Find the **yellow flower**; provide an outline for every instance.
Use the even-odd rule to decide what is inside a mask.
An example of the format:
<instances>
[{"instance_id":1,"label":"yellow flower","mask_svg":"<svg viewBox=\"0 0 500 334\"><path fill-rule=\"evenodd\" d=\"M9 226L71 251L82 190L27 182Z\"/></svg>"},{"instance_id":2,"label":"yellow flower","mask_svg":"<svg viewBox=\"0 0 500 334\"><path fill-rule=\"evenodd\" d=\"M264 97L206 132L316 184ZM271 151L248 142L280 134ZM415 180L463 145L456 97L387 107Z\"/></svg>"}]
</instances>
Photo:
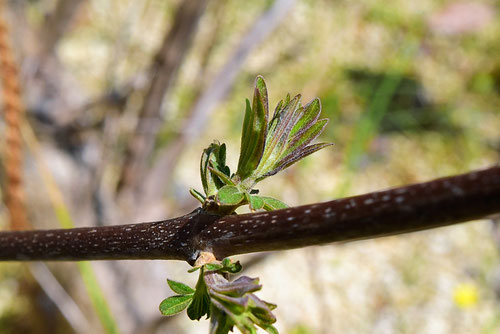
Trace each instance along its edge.
<instances>
[{"instance_id":1,"label":"yellow flower","mask_svg":"<svg viewBox=\"0 0 500 334\"><path fill-rule=\"evenodd\" d=\"M473 307L477 304L479 297L478 289L476 285L472 283L461 283L455 287L453 294L454 301L457 306L461 308L468 308Z\"/></svg>"}]
</instances>

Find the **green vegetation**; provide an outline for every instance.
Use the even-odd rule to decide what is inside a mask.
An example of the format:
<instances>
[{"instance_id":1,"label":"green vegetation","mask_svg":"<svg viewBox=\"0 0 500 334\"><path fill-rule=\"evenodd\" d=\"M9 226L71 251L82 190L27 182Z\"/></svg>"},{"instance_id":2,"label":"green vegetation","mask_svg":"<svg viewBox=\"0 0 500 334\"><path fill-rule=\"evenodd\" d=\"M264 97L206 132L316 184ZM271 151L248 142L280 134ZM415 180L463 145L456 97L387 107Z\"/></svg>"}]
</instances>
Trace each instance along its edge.
<instances>
[{"instance_id":1,"label":"green vegetation","mask_svg":"<svg viewBox=\"0 0 500 334\"><path fill-rule=\"evenodd\" d=\"M269 120L268 94L264 79L259 75L255 81L253 104L247 99L241 139L241 147L237 172L231 175L230 169L226 164L226 145L215 142L203 151L200 166L201 178L205 195L193 189L189 190L191 194L202 203L204 209L221 214L231 214L240 206L249 204L251 210L264 209L270 211L288 207L285 203L273 198L257 195L259 191L253 188L256 183L279 172L311 154L332 144L327 143L311 144L323 131L329 119L318 119L321 112L321 104L319 98L315 99L304 106L301 105L301 96L297 95L292 99L287 95L285 99L279 102L271 119Z\"/></svg>"}]
</instances>

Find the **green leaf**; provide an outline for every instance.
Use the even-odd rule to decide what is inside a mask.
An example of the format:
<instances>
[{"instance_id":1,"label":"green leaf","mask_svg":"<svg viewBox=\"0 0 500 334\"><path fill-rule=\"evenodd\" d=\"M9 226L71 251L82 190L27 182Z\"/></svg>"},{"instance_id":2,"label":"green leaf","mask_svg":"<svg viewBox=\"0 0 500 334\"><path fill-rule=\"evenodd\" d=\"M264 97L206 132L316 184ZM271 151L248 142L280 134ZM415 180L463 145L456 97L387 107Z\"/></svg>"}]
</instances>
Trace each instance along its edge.
<instances>
[{"instance_id":1,"label":"green leaf","mask_svg":"<svg viewBox=\"0 0 500 334\"><path fill-rule=\"evenodd\" d=\"M322 133L328 122L328 119L322 119L306 128L302 129L290 142L282 157L284 157L298 150L301 150L315 139Z\"/></svg>"},{"instance_id":2,"label":"green leaf","mask_svg":"<svg viewBox=\"0 0 500 334\"><path fill-rule=\"evenodd\" d=\"M264 206L264 201L261 196L251 195L250 196L250 209L253 210L258 210L263 208Z\"/></svg>"},{"instance_id":3,"label":"green leaf","mask_svg":"<svg viewBox=\"0 0 500 334\"><path fill-rule=\"evenodd\" d=\"M199 192L196 190L192 188L189 189L190 194L203 204L205 201L205 196L204 196Z\"/></svg>"},{"instance_id":4,"label":"green leaf","mask_svg":"<svg viewBox=\"0 0 500 334\"><path fill-rule=\"evenodd\" d=\"M224 206L231 206L236 205L243 201L244 197L244 193L240 191L237 187L231 185L227 185L221 188L220 188L217 194L217 201L219 205Z\"/></svg>"},{"instance_id":5,"label":"green leaf","mask_svg":"<svg viewBox=\"0 0 500 334\"><path fill-rule=\"evenodd\" d=\"M214 174L226 185L235 185L235 183L231 180L229 176L215 168L209 167L210 172Z\"/></svg>"},{"instance_id":6,"label":"green leaf","mask_svg":"<svg viewBox=\"0 0 500 334\"><path fill-rule=\"evenodd\" d=\"M167 282L172 291L173 291L178 294L183 295L193 294L195 291L195 290L188 286L180 282L172 281L174 280L167 279Z\"/></svg>"},{"instance_id":7,"label":"green leaf","mask_svg":"<svg viewBox=\"0 0 500 334\"><path fill-rule=\"evenodd\" d=\"M281 201L270 197L261 196L264 202L264 209L268 211L271 211L281 209L288 208L288 205Z\"/></svg>"},{"instance_id":8,"label":"green leaf","mask_svg":"<svg viewBox=\"0 0 500 334\"><path fill-rule=\"evenodd\" d=\"M194 267L190 269L186 272L191 273L192 273L200 269L201 267L202 266L197 266L195 267Z\"/></svg>"},{"instance_id":9,"label":"green leaf","mask_svg":"<svg viewBox=\"0 0 500 334\"><path fill-rule=\"evenodd\" d=\"M219 270L223 268L223 266L222 264L214 263L209 263L204 265L204 269L207 271L215 271Z\"/></svg>"},{"instance_id":10,"label":"green leaf","mask_svg":"<svg viewBox=\"0 0 500 334\"><path fill-rule=\"evenodd\" d=\"M230 266L232 264L232 260L229 258L224 258L222 261L223 266L226 267Z\"/></svg>"},{"instance_id":11,"label":"green leaf","mask_svg":"<svg viewBox=\"0 0 500 334\"><path fill-rule=\"evenodd\" d=\"M182 311L189 306L192 300L193 295L179 295L175 296L172 296L163 300L159 307L160 311L163 315L170 316L174 315Z\"/></svg>"},{"instance_id":12,"label":"green leaf","mask_svg":"<svg viewBox=\"0 0 500 334\"><path fill-rule=\"evenodd\" d=\"M274 327L274 326L270 325L266 327L262 327L267 333L272 334L279 334L278 330Z\"/></svg>"},{"instance_id":13,"label":"green leaf","mask_svg":"<svg viewBox=\"0 0 500 334\"><path fill-rule=\"evenodd\" d=\"M238 261L234 262L230 259L229 258L225 258L222 262L223 267L222 270L223 272L227 272L233 274L235 274L241 271L242 270L242 266L240 262Z\"/></svg>"},{"instance_id":14,"label":"green leaf","mask_svg":"<svg viewBox=\"0 0 500 334\"><path fill-rule=\"evenodd\" d=\"M312 124L317 121L321 111L321 103L319 99L320 98L316 98L310 102L303 108L303 112L300 118L294 126L290 133L290 137L293 137L295 134L308 127Z\"/></svg>"},{"instance_id":15,"label":"green leaf","mask_svg":"<svg viewBox=\"0 0 500 334\"><path fill-rule=\"evenodd\" d=\"M210 161L212 160L216 160L215 155L215 151L218 150L220 145L217 143L212 143L208 148L204 149L202 155L200 163L200 172L203 188L205 193L207 197L213 195L217 192L217 186L214 179L212 175L208 169Z\"/></svg>"},{"instance_id":16,"label":"green leaf","mask_svg":"<svg viewBox=\"0 0 500 334\"><path fill-rule=\"evenodd\" d=\"M212 306L211 310L210 329L209 334L227 334L232 330L234 323L227 315L226 313L221 311L216 307Z\"/></svg>"},{"instance_id":17,"label":"green leaf","mask_svg":"<svg viewBox=\"0 0 500 334\"><path fill-rule=\"evenodd\" d=\"M202 268L199 275L194 294L192 297L193 299L187 310L188 317L192 320L198 320L206 314L208 319L210 316L210 299L204 279L204 269Z\"/></svg>"},{"instance_id":18,"label":"green leaf","mask_svg":"<svg viewBox=\"0 0 500 334\"><path fill-rule=\"evenodd\" d=\"M196 294L196 292L194 296L191 296L193 299L187 310L188 317L192 320L199 320L206 314L209 318L210 303L210 299L207 293L205 291L204 293Z\"/></svg>"},{"instance_id":19,"label":"green leaf","mask_svg":"<svg viewBox=\"0 0 500 334\"><path fill-rule=\"evenodd\" d=\"M237 174L241 180L247 178L256 168L260 162L265 145L268 121L268 103L267 90L263 77L259 76L256 79L255 84L253 104L251 108L248 99L247 101L242 133L240 155L238 165Z\"/></svg>"},{"instance_id":20,"label":"green leaf","mask_svg":"<svg viewBox=\"0 0 500 334\"><path fill-rule=\"evenodd\" d=\"M279 159L282 155L287 146L290 132L300 116L300 105L301 95L299 94L282 107L283 109L277 113L270 123L269 130L266 140L265 149L262 156L262 159L258 167L259 174L265 174L277 164L279 163ZM263 179L257 176L258 181L259 180Z\"/></svg>"}]
</instances>

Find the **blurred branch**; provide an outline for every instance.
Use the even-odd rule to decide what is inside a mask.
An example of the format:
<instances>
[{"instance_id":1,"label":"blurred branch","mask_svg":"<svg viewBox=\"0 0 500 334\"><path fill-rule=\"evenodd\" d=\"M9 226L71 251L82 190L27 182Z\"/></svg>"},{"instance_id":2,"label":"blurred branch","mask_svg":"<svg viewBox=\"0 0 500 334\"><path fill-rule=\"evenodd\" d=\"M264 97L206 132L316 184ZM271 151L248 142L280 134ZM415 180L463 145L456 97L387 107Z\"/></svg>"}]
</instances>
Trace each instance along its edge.
<instances>
[{"instance_id":1,"label":"blurred branch","mask_svg":"<svg viewBox=\"0 0 500 334\"><path fill-rule=\"evenodd\" d=\"M154 147L154 142L162 124L161 113L163 99L176 79L178 70L183 62L195 33L200 18L206 7L208 0L199 1L184 1L180 3L173 21L173 25L166 35L161 48L155 58L151 67L152 78L150 87L145 98L134 133L129 142L117 188L119 192L130 190L135 191L144 176L145 170Z\"/></svg>"},{"instance_id":2,"label":"blurred branch","mask_svg":"<svg viewBox=\"0 0 500 334\"><path fill-rule=\"evenodd\" d=\"M76 333L88 333L92 330L89 322L86 318L82 311L68 293L64 289L46 265L42 263L33 263L28 266L31 273L45 293L54 303Z\"/></svg>"},{"instance_id":3,"label":"blurred branch","mask_svg":"<svg viewBox=\"0 0 500 334\"><path fill-rule=\"evenodd\" d=\"M40 43L41 53L42 57L51 56L55 53L56 46L65 34L70 26L74 18L81 6L86 0L73 0L69 1L65 0L58 0L55 8L53 12L45 18L44 24L41 28L41 37L42 43Z\"/></svg>"},{"instance_id":4,"label":"blurred branch","mask_svg":"<svg viewBox=\"0 0 500 334\"><path fill-rule=\"evenodd\" d=\"M161 196L178 161L183 148L190 144L192 140L199 137L215 108L227 95L234 83L236 77L250 53L279 25L293 5L296 0L276 0L270 8L266 10L258 17L222 68L207 86L207 88L195 102L188 119L181 132L174 142L158 154L158 158L148 174L144 183L144 192L142 198L142 203L147 203L153 201Z\"/></svg>"},{"instance_id":5,"label":"blurred branch","mask_svg":"<svg viewBox=\"0 0 500 334\"><path fill-rule=\"evenodd\" d=\"M18 261L39 260L49 261L53 260L154 259L184 260L193 264L201 251L211 251L219 258L232 255L262 251L283 250L327 243L366 239L428 229L481 218L500 212L500 165L475 171L464 174L377 192L320 203L274 211L219 217L197 209L188 215L160 222L113 226L59 230L0 232L0 260Z\"/></svg>"}]
</instances>

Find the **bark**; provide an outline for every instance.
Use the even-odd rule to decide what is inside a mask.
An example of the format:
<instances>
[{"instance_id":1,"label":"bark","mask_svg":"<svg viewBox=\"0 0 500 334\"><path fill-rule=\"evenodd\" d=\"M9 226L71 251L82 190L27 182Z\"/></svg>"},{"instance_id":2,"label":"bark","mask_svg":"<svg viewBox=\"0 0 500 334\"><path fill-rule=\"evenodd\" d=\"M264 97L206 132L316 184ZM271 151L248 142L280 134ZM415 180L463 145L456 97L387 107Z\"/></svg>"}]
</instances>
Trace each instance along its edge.
<instances>
[{"instance_id":1,"label":"bark","mask_svg":"<svg viewBox=\"0 0 500 334\"><path fill-rule=\"evenodd\" d=\"M239 215L222 216L212 215L198 209L187 215L173 219L152 223L60 230L0 232L0 260L9 261L52 260L153 259L184 260L192 265L202 250L212 252L219 259L231 255L262 251L283 250L327 243L366 239L428 229L478 219L500 212L500 165L469 173L372 193L325 202L269 212L262 212Z\"/></svg>"}]
</instances>

